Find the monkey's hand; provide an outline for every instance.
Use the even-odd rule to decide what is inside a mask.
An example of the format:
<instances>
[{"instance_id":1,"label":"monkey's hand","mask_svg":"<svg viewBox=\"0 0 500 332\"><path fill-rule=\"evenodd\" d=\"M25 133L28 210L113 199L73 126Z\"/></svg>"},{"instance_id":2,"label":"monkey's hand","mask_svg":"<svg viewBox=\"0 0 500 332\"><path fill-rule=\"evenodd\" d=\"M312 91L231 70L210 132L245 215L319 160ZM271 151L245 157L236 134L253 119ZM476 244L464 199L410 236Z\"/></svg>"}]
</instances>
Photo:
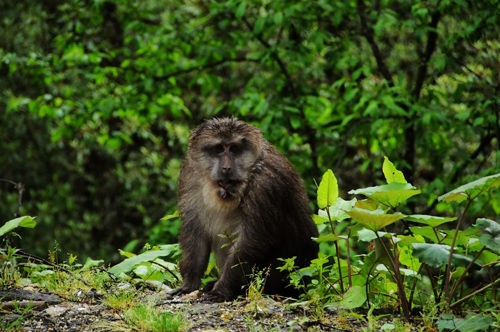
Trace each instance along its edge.
<instances>
[{"instance_id":1,"label":"monkey's hand","mask_svg":"<svg viewBox=\"0 0 500 332\"><path fill-rule=\"evenodd\" d=\"M229 294L225 294L221 292L216 290L213 290L209 292L206 292L201 296L200 301L203 302L220 302L231 301L234 297Z\"/></svg>"}]
</instances>

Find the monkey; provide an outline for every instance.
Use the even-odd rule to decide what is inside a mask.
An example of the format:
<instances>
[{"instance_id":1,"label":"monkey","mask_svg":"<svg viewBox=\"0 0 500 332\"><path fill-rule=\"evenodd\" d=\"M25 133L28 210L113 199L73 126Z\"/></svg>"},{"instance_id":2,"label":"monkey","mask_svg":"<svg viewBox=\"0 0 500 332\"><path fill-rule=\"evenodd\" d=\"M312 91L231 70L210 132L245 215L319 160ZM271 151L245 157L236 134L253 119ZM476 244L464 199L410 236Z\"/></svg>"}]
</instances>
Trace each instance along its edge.
<instances>
[{"instance_id":1,"label":"monkey","mask_svg":"<svg viewBox=\"0 0 500 332\"><path fill-rule=\"evenodd\" d=\"M184 255L179 264L180 273L183 279L181 286L171 291L171 295L188 294L200 288L201 281L208 264L210 253L213 252L220 272L218 279L208 283L203 290L202 300L217 302L232 300L245 293L246 278L254 268L268 271L264 288L264 294L297 297L298 291L287 282L285 273L276 269L281 265L279 259L295 257L295 265L300 268L308 266L313 259L317 258L319 247L313 238L318 236L317 227L312 219L312 214L305 188L298 174L290 162L272 145L264 138L259 128L233 117L207 120L191 132L187 151L178 180L178 200L181 223L179 242Z\"/></svg>"}]
</instances>

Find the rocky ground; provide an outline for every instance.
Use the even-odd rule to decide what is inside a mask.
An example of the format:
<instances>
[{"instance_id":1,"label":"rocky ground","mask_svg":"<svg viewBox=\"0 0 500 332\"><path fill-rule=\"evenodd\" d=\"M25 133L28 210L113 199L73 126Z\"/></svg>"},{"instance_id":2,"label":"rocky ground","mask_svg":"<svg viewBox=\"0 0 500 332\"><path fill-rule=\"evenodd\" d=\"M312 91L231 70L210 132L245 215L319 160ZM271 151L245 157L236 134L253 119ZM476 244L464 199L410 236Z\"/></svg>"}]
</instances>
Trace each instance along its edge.
<instances>
[{"instance_id":1,"label":"rocky ground","mask_svg":"<svg viewBox=\"0 0 500 332\"><path fill-rule=\"evenodd\" d=\"M315 319L304 305L294 305L286 304L267 298L263 298L253 301L238 301L223 303L202 303L195 300L179 299L173 299L163 291L145 291L141 296L141 301L152 301L163 310L171 312L182 312L187 323L181 330L186 331L203 331L207 332L222 331L348 331L359 330L363 327L368 327L369 322L358 317L334 310L326 310L320 319ZM41 331L140 331L132 326L127 325L122 314L110 308L101 302L102 295L95 293L77 294L70 300L29 286L22 289L18 288L4 291L0 291L0 320L5 319L5 322L23 321L12 331L34 332ZM376 326L381 327L386 323L383 318L374 322ZM398 331L417 331L414 323L412 327L408 327ZM390 321L395 317L391 315Z\"/></svg>"}]
</instances>

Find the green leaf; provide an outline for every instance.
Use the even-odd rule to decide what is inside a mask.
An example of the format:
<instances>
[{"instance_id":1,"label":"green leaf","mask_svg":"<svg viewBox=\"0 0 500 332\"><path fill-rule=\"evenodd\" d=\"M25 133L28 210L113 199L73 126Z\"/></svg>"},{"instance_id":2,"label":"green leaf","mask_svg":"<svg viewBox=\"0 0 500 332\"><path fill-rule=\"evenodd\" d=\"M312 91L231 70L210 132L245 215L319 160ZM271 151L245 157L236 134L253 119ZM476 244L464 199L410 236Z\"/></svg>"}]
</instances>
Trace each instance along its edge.
<instances>
[{"instance_id":1,"label":"green leaf","mask_svg":"<svg viewBox=\"0 0 500 332\"><path fill-rule=\"evenodd\" d=\"M24 216L14 219L13 219L5 223L0 229L0 236L4 235L5 234L15 228L19 227L34 228L36 224L35 219L29 216Z\"/></svg>"},{"instance_id":2,"label":"green leaf","mask_svg":"<svg viewBox=\"0 0 500 332\"><path fill-rule=\"evenodd\" d=\"M430 226L420 227L414 226L416 227L411 227L410 229L414 235L419 235L424 237L428 239L434 243L438 243L440 239L438 239L435 230L431 227Z\"/></svg>"},{"instance_id":3,"label":"green leaf","mask_svg":"<svg viewBox=\"0 0 500 332\"><path fill-rule=\"evenodd\" d=\"M356 208L354 208L350 211L346 211L354 220L362 224L367 228L373 231L377 231L393 223L398 220L402 219L406 216L400 213L387 214L382 210L369 211Z\"/></svg>"},{"instance_id":4,"label":"green leaf","mask_svg":"<svg viewBox=\"0 0 500 332\"><path fill-rule=\"evenodd\" d=\"M154 250L148 251L139 255L133 256L110 268L109 272L114 274L118 276L122 273L126 273L132 271L137 265L154 260L159 257L164 256L169 256L178 251L178 244L172 244L170 245L161 245L158 250Z\"/></svg>"},{"instance_id":5,"label":"green leaf","mask_svg":"<svg viewBox=\"0 0 500 332\"><path fill-rule=\"evenodd\" d=\"M396 169L393 163L385 156L384 155L383 172L385 177L388 184L393 183L391 182L403 183L407 183L404 176L402 172Z\"/></svg>"},{"instance_id":6,"label":"green leaf","mask_svg":"<svg viewBox=\"0 0 500 332\"><path fill-rule=\"evenodd\" d=\"M318 188L317 193L317 200L319 209L323 209L328 206L332 206L336 201L338 197L338 187L337 180L335 176L331 170L327 170L329 171L325 172Z\"/></svg>"},{"instance_id":7,"label":"green leaf","mask_svg":"<svg viewBox=\"0 0 500 332\"><path fill-rule=\"evenodd\" d=\"M363 229L358 231L357 234L359 240L365 242L370 242L376 239L377 239L377 235L374 231L364 228ZM388 232L382 232L378 232L379 237L385 237L389 238L393 236L395 234Z\"/></svg>"},{"instance_id":8,"label":"green leaf","mask_svg":"<svg viewBox=\"0 0 500 332\"><path fill-rule=\"evenodd\" d=\"M479 242L483 245L492 250L496 252L500 252L500 224L493 220L483 218L479 218L474 226L479 229L485 230L483 234L479 237Z\"/></svg>"},{"instance_id":9,"label":"green leaf","mask_svg":"<svg viewBox=\"0 0 500 332\"><path fill-rule=\"evenodd\" d=\"M88 257L84 264L83 269L87 269L98 266L104 263L104 260L94 260L89 257Z\"/></svg>"},{"instance_id":10,"label":"green leaf","mask_svg":"<svg viewBox=\"0 0 500 332\"><path fill-rule=\"evenodd\" d=\"M413 255L423 262L432 267L436 268L440 268L446 266L448 262L448 258L450 253L450 246L441 244L417 243L413 243ZM471 258L458 254L454 253L452 259L452 266L459 267L467 267L472 260ZM474 263L473 267L477 269L481 267L478 263Z\"/></svg>"},{"instance_id":11,"label":"green leaf","mask_svg":"<svg viewBox=\"0 0 500 332\"><path fill-rule=\"evenodd\" d=\"M283 16L282 12L276 12L274 15L274 21L276 25L281 25L283 21Z\"/></svg>"},{"instance_id":12,"label":"green leaf","mask_svg":"<svg viewBox=\"0 0 500 332\"><path fill-rule=\"evenodd\" d=\"M376 210L380 207L380 203L377 202L371 199L367 199L363 200L360 200L356 201L355 206L356 207L361 209L373 211Z\"/></svg>"},{"instance_id":13,"label":"green leaf","mask_svg":"<svg viewBox=\"0 0 500 332\"><path fill-rule=\"evenodd\" d=\"M353 286L346 292L344 294L342 301L338 302L336 306L342 306L348 309L353 309L361 307L366 301L367 300L365 287L357 286Z\"/></svg>"},{"instance_id":14,"label":"green leaf","mask_svg":"<svg viewBox=\"0 0 500 332\"><path fill-rule=\"evenodd\" d=\"M180 216L178 210L176 211L172 214L171 215L167 215L160 219L161 220L169 220Z\"/></svg>"},{"instance_id":15,"label":"green leaf","mask_svg":"<svg viewBox=\"0 0 500 332\"><path fill-rule=\"evenodd\" d=\"M353 210L352 209L357 200L355 198L349 201L344 200L340 197L338 197L334 204L328 208L330 216L333 220L338 221L342 221L346 219L351 218L345 211ZM324 210L319 210L318 212L319 216L327 219L328 222L328 213Z\"/></svg>"},{"instance_id":16,"label":"green leaf","mask_svg":"<svg viewBox=\"0 0 500 332\"><path fill-rule=\"evenodd\" d=\"M459 331L463 332L484 331L489 330L494 319L476 313L468 312L467 316L464 319L458 318L450 314L446 314L441 316L437 321L437 325L440 331L447 330Z\"/></svg>"},{"instance_id":17,"label":"green leaf","mask_svg":"<svg viewBox=\"0 0 500 332\"><path fill-rule=\"evenodd\" d=\"M334 234L331 233L329 234L320 235L316 241L316 242L320 243L327 242L333 242L342 239L342 237L339 237Z\"/></svg>"},{"instance_id":18,"label":"green leaf","mask_svg":"<svg viewBox=\"0 0 500 332\"><path fill-rule=\"evenodd\" d=\"M444 200L448 203L455 201L459 203L467 199L474 199L481 194L491 189L492 188L496 188L500 186L500 173L482 178L464 185L437 198L440 201Z\"/></svg>"},{"instance_id":19,"label":"green leaf","mask_svg":"<svg viewBox=\"0 0 500 332\"><path fill-rule=\"evenodd\" d=\"M386 206L394 209L398 207L401 203L405 201L411 197L421 193L421 191L415 189L415 187L410 184L406 183L401 183L393 182L386 185L364 188L349 191L349 194L361 194L366 196Z\"/></svg>"},{"instance_id":20,"label":"green leaf","mask_svg":"<svg viewBox=\"0 0 500 332\"><path fill-rule=\"evenodd\" d=\"M329 219L326 217L314 214L313 214L312 218L316 225L319 225L324 224L329 222ZM320 212L325 212L322 210L320 210ZM326 212L325 213L326 215Z\"/></svg>"},{"instance_id":21,"label":"green leaf","mask_svg":"<svg viewBox=\"0 0 500 332\"><path fill-rule=\"evenodd\" d=\"M235 12L235 14L236 18L240 19L245 15L246 11L246 7L247 5L245 1L242 1L237 8Z\"/></svg>"},{"instance_id":22,"label":"green leaf","mask_svg":"<svg viewBox=\"0 0 500 332\"><path fill-rule=\"evenodd\" d=\"M422 223L432 227L435 228L441 225L442 224L453 221L457 219L456 217L437 217L429 215L424 215L416 214L414 215L410 215L406 217L405 216L405 220L415 222Z\"/></svg>"},{"instance_id":23,"label":"green leaf","mask_svg":"<svg viewBox=\"0 0 500 332\"><path fill-rule=\"evenodd\" d=\"M260 34L263 30L265 24L266 18L264 17L259 17L255 23L254 28L254 33L256 34Z\"/></svg>"}]
</instances>

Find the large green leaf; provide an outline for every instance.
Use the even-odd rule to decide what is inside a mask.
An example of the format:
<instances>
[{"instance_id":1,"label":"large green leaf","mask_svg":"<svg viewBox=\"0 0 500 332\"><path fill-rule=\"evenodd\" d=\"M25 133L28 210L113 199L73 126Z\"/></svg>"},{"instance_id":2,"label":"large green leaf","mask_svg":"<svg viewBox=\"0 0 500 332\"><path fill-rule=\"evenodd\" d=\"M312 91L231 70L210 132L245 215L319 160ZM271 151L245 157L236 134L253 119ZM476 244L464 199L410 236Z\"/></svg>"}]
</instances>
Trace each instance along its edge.
<instances>
[{"instance_id":1,"label":"large green leaf","mask_svg":"<svg viewBox=\"0 0 500 332\"><path fill-rule=\"evenodd\" d=\"M429 226L414 226L416 227L411 227L410 229L414 235L419 235L424 237L430 240L434 243L438 243L439 241L444 235L439 233L436 236L436 230ZM437 237L439 234L440 238Z\"/></svg>"},{"instance_id":2,"label":"large green leaf","mask_svg":"<svg viewBox=\"0 0 500 332\"><path fill-rule=\"evenodd\" d=\"M13 219L5 223L0 229L0 236L4 235L5 234L15 228L19 227L34 228L36 224L36 222L33 217L28 216L25 216L14 219Z\"/></svg>"},{"instance_id":3,"label":"large green leaf","mask_svg":"<svg viewBox=\"0 0 500 332\"><path fill-rule=\"evenodd\" d=\"M342 301L339 302L338 305L342 306L348 309L353 309L361 307L366 301L367 300L365 287L357 286L352 286L344 295Z\"/></svg>"},{"instance_id":4,"label":"large green leaf","mask_svg":"<svg viewBox=\"0 0 500 332\"><path fill-rule=\"evenodd\" d=\"M407 183L406 179L401 171L397 170L393 163L385 156L384 155L383 172L385 177L388 184L389 184L393 182L402 183Z\"/></svg>"},{"instance_id":5,"label":"large green leaf","mask_svg":"<svg viewBox=\"0 0 500 332\"><path fill-rule=\"evenodd\" d=\"M160 250L154 250L148 251L139 255L133 256L126 259L120 263L110 268L109 272L114 274L118 276L122 273L126 273L132 271L137 265L154 260L159 257L165 256L169 256L178 251L178 244L173 244L169 245L163 245L159 246Z\"/></svg>"},{"instance_id":6,"label":"large green leaf","mask_svg":"<svg viewBox=\"0 0 500 332\"><path fill-rule=\"evenodd\" d=\"M450 202L455 201L459 203L467 199L474 199L482 193L489 190L500 186L500 173L490 176L484 177L459 187L437 198L440 201L444 200L449 203Z\"/></svg>"},{"instance_id":7,"label":"large green leaf","mask_svg":"<svg viewBox=\"0 0 500 332\"><path fill-rule=\"evenodd\" d=\"M430 266L435 268L439 268L443 267L447 265L451 247L447 245L440 244L418 243L413 243L413 255L418 258L420 262L425 263ZM459 267L467 267L472 260L471 258L455 253L452 258L452 266ZM481 267L478 263L474 263L473 267L477 269Z\"/></svg>"},{"instance_id":8,"label":"large green leaf","mask_svg":"<svg viewBox=\"0 0 500 332\"><path fill-rule=\"evenodd\" d=\"M395 234L394 233L386 232L381 232L375 233L374 231L364 228L357 232L358 239L361 241L368 242L373 241L371 240L377 239L377 234L378 234L380 238L385 237L389 238L394 236Z\"/></svg>"},{"instance_id":9,"label":"large green leaf","mask_svg":"<svg viewBox=\"0 0 500 332\"><path fill-rule=\"evenodd\" d=\"M482 234L479 238L480 243L493 251L500 252L500 224L493 220L482 218L478 218L475 225L476 228L484 230L484 234Z\"/></svg>"},{"instance_id":10,"label":"large green leaf","mask_svg":"<svg viewBox=\"0 0 500 332\"><path fill-rule=\"evenodd\" d=\"M331 170L327 170L324 174L317 191L317 196L318 208L323 209L334 204L338 197L338 187L337 180L334 174Z\"/></svg>"},{"instance_id":11,"label":"large green leaf","mask_svg":"<svg viewBox=\"0 0 500 332\"><path fill-rule=\"evenodd\" d=\"M338 197L334 204L329 207L329 212L331 219L337 221L341 221L351 217L344 211L352 210L357 200L358 199L354 198L348 202L340 197ZM324 210L319 210L318 215L328 220L328 213Z\"/></svg>"},{"instance_id":12,"label":"large green leaf","mask_svg":"<svg viewBox=\"0 0 500 332\"><path fill-rule=\"evenodd\" d=\"M379 210L371 211L354 208L350 211L346 211L347 214L351 216L354 220L364 225L368 229L373 231L377 231L393 223L398 220L402 219L406 216L400 213L386 214L383 210Z\"/></svg>"},{"instance_id":13,"label":"large green leaf","mask_svg":"<svg viewBox=\"0 0 500 332\"><path fill-rule=\"evenodd\" d=\"M440 317L437 321L439 331L448 330L464 332L482 331L486 331L490 328L493 321L492 317L488 317L475 313L469 312L465 318L457 318L451 314L445 314Z\"/></svg>"},{"instance_id":14,"label":"large green leaf","mask_svg":"<svg viewBox=\"0 0 500 332\"><path fill-rule=\"evenodd\" d=\"M355 206L356 207L361 209L374 211L380 207L380 203L371 199L367 199L363 200L360 200L356 201Z\"/></svg>"},{"instance_id":15,"label":"large green leaf","mask_svg":"<svg viewBox=\"0 0 500 332\"><path fill-rule=\"evenodd\" d=\"M429 215L424 215L416 214L414 215L410 215L406 217L405 216L405 220L421 223L425 224L434 228L439 226L442 224L453 221L457 219L456 217L437 217Z\"/></svg>"},{"instance_id":16,"label":"large green leaf","mask_svg":"<svg viewBox=\"0 0 500 332\"><path fill-rule=\"evenodd\" d=\"M421 193L421 191L415 189L415 187L407 183L403 184L403 183L392 182L392 183L386 185L364 188L349 191L349 194L361 194L370 198L388 207L397 208L401 203L405 201L411 197Z\"/></svg>"}]
</instances>

